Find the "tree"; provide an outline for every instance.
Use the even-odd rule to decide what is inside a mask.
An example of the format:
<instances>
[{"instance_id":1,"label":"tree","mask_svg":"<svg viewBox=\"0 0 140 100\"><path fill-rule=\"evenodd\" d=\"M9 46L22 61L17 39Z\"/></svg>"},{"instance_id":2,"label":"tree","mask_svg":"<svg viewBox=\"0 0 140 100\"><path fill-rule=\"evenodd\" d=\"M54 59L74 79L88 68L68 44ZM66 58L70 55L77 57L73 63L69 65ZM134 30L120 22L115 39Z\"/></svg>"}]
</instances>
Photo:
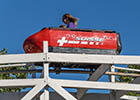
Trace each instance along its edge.
<instances>
[{"instance_id":1,"label":"tree","mask_svg":"<svg viewBox=\"0 0 140 100\"><path fill-rule=\"evenodd\" d=\"M119 76L117 81L122 82L130 82L136 78L137 77L133 77L123 76ZM128 68L135 69L140 69L140 65L128 65ZM122 70L118 70L118 72L129 73L131 73L140 74L139 72L128 71ZM132 92L128 92L128 95L135 96L140 96L140 94L138 93Z\"/></svg>"},{"instance_id":2,"label":"tree","mask_svg":"<svg viewBox=\"0 0 140 100\"><path fill-rule=\"evenodd\" d=\"M0 79L16 79L23 78L27 78L28 74L29 73L18 73L14 74L12 73L8 73L6 74L0 74ZM0 71L4 71L17 70L24 70L29 69L29 65L28 67L22 67L18 66L20 67L15 67L7 68L9 67L5 68L0 68ZM0 92L18 92L22 90L24 88L0 88ZM5 48L4 48L0 51L0 55L8 54L7 53L8 50Z\"/></svg>"}]
</instances>

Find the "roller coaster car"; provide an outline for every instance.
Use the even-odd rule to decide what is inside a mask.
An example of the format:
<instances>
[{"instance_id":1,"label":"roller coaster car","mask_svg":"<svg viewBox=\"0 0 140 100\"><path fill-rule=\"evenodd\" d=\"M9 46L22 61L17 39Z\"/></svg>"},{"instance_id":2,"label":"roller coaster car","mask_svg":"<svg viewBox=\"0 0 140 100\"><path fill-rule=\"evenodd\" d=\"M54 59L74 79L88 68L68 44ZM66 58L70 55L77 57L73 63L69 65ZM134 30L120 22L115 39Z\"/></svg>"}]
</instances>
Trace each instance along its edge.
<instances>
[{"instance_id":1,"label":"roller coaster car","mask_svg":"<svg viewBox=\"0 0 140 100\"><path fill-rule=\"evenodd\" d=\"M106 54L115 55L120 54L121 50L121 46L120 35L114 31L106 30L96 30L78 29L60 28L43 28L42 30L32 35L25 40L23 46L25 53L39 53L43 52L43 41L48 41L49 48L49 52L60 53L66 53L91 54ZM81 64L76 64L52 63L52 66L59 67L70 67L68 68L75 67L82 67L86 68L93 67L93 65ZM100 65L95 65L94 64L95 68L99 66Z\"/></svg>"}]
</instances>

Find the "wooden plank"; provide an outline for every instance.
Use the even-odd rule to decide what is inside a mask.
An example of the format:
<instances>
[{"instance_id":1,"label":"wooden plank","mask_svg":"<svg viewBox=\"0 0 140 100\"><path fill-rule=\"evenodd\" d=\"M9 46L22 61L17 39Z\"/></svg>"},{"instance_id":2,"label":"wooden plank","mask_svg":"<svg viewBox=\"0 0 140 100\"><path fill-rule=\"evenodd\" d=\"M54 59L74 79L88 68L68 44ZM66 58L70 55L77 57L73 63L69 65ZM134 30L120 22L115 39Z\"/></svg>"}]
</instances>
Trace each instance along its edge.
<instances>
[{"instance_id":1,"label":"wooden plank","mask_svg":"<svg viewBox=\"0 0 140 100\"><path fill-rule=\"evenodd\" d=\"M41 94L40 99L41 100L49 100L49 91L45 89L43 93Z\"/></svg>"},{"instance_id":2,"label":"wooden plank","mask_svg":"<svg viewBox=\"0 0 140 100\"><path fill-rule=\"evenodd\" d=\"M35 53L33 54L12 54L4 55L0 55L0 64L5 64L20 63L24 63L33 62L31 63L38 62L45 62L46 61L46 57L44 53Z\"/></svg>"},{"instance_id":3,"label":"wooden plank","mask_svg":"<svg viewBox=\"0 0 140 100\"><path fill-rule=\"evenodd\" d=\"M100 55L85 54L75 54L61 53L50 53L49 52L47 61L52 62L62 62L77 63L104 63L102 62L106 63L110 63L111 59L112 60L111 56L106 56L102 55L98 56Z\"/></svg>"},{"instance_id":4,"label":"wooden plank","mask_svg":"<svg viewBox=\"0 0 140 100\"><path fill-rule=\"evenodd\" d=\"M128 68L120 67L112 66L116 69L124 70L136 72L140 72L140 69L136 69Z\"/></svg>"},{"instance_id":5,"label":"wooden plank","mask_svg":"<svg viewBox=\"0 0 140 100\"><path fill-rule=\"evenodd\" d=\"M135 64L140 65L140 56L133 56L117 55L104 55L88 54L74 54L58 53L48 53L48 56L47 61L52 62L62 62L77 63L94 63L98 64L96 63L101 64Z\"/></svg>"},{"instance_id":6,"label":"wooden plank","mask_svg":"<svg viewBox=\"0 0 140 100\"><path fill-rule=\"evenodd\" d=\"M30 87L28 86L34 86L39 83L43 81L43 79L8 79L6 80L0 80L0 87L28 87L26 86Z\"/></svg>"},{"instance_id":7,"label":"wooden plank","mask_svg":"<svg viewBox=\"0 0 140 100\"><path fill-rule=\"evenodd\" d=\"M115 98L116 98L114 94L115 92L115 90L110 90L110 100L115 100ZM110 82L115 82L115 75L110 75ZM113 73L115 72L115 67L114 69L113 64L110 68L110 72Z\"/></svg>"},{"instance_id":8,"label":"wooden plank","mask_svg":"<svg viewBox=\"0 0 140 100\"><path fill-rule=\"evenodd\" d=\"M44 74L44 80L48 80L49 78L49 63L45 62L43 64L43 70L42 74ZM49 54L48 53L48 41L44 41L43 44L43 53ZM41 74L41 76L42 76L42 75Z\"/></svg>"},{"instance_id":9,"label":"wooden plank","mask_svg":"<svg viewBox=\"0 0 140 100\"><path fill-rule=\"evenodd\" d=\"M107 72L104 74L110 75L114 75L123 76L127 76L136 77L140 77L140 74L128 73L115 72Z\"/></svg>"},{"instance_id":10,"label":"wooden plank","mask_svg":"<svg viewBox=\"0 0 140 100\"><path fill-rule=\"evenodd\" d=\"M21 66L19 67L26 66L30 66L32 65L24 64L9 64L7 65L0 65L0 68L11 67L18 67Z\"/></svg>"},{"instance_id":11,"label":"wooden plank","mask_svg":"<svg viewBox=\"0 0 140 100\"><path fill-rule=\"evenodd\" d=\"M96 89L102 89L113 90L117 90L132 91L140 91L140 85L138 84L133 84L121 83L117 83L103 82L96 82L82 81L64 80L57 79L53 80L55 79L50 79L50 82L56 84L57 84L63 87L76 88L81 88Z\"/></svg>"}]
</instances>

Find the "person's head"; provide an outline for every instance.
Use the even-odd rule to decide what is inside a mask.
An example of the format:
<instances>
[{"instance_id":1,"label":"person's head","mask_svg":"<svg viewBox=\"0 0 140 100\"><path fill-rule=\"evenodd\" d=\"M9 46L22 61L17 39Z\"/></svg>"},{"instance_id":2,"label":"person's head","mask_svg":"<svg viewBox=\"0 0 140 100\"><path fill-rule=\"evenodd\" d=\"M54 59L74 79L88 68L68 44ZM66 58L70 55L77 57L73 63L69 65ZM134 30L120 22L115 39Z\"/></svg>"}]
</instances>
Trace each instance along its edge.
<instances>
[{"instance_id":1,"label":"person's head","mask_svg":"<svg viewBox=\"0 0 140 100\"><path fill-rule=\"evenodd\" d=\"M68 23L73 22L77 27L77 24L78 18L73 17L73 16L68 13L67 13L63 15L62 20L65 24L70 24Z\"/></svg>"}]
</instances>

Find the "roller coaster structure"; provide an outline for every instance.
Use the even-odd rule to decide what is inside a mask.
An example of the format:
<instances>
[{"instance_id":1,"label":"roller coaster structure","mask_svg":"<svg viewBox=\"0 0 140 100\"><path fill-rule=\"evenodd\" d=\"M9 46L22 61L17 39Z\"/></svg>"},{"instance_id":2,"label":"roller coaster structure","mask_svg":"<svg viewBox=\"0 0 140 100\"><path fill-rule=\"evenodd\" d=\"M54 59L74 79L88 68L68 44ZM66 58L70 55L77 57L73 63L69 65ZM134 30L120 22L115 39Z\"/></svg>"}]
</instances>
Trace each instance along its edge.
<instances>
[{"instance_id":1,"label":"roller coaster structure","mask_svg":"<svg viewBox=\"0 0 140 100\"><path fill-rule=\"evenodd\" d=\"M21 79L10 79L0 80L0 87L6 87L10 88L21 87L33 87L26 95L21 98L21 100L32 100L36 95L40 93L41 90L43 90L39 96L40 96L40 100L50 100L50 95L49 97L50 92L47 87L51 87L53 89L66 100L77 100L81 99L88 89L100 89L111 90L110 94L109 95L110 100L120 100L120 97L127 93L129 91L131 91L140 92L140 87L139 82L140 84L140 79L139 74L125 74L114 72L115 69L131 70L135 71L140 72L140 70L124 68L119 67L115 67L114 64L126 64L124 65L133 64L140 65L140 56L114 55L107 55L81 54L77 54L57 53L52 53L48 52L48 42L44 40L43 49L43 53L22 54L20 54L0 55L0 64L7 64L5 65L1 65L0 67L12 67L25 66L30 63L36 63L40 62L43 63L43 68L41 78ZM75 63L87 63L92 64L96 63L97 64L102 64L92 73L88 71L74 71L70 70L60 71L67 73L67 72L74 73L90 73L90 77L89 77L88 81L71 80L55 79L49 77L49 73L54 71L53 70L49 70L49 64L53 62L57 62L56 63L62 62ZM132 81L132 83L116 83L115 80L115 75L136 76L135 80ZM107 74L111 76L110 79L112 80L109 82L97 82L97 81L103 74ZM70 94L69 92L64 89L65 87L70 88L76 88L77 90L77 94L75 95ZM28 70L25 72L36 72L40 70L38 70ZM90 98L86 100L94 100L92 99L94 98L90 99ZM110 70L110 72L107 71ZM26 71L21 71L24 72Z\"/></svg>"}]
</instances>

